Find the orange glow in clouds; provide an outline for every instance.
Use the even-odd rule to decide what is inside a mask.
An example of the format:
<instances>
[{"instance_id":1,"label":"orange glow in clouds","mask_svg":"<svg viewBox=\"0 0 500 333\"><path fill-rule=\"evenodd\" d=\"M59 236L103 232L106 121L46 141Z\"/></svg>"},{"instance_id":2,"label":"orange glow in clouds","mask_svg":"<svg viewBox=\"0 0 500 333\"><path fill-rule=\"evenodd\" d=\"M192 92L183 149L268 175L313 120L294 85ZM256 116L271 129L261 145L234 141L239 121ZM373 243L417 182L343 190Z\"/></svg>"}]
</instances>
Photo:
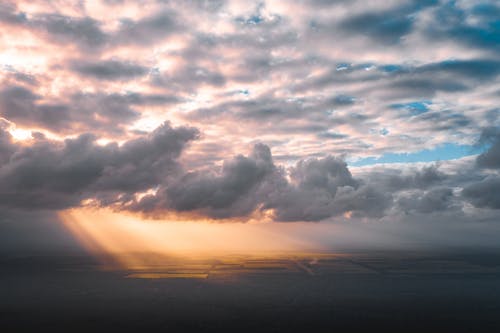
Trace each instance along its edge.
<instances>
[{"instance_id":1,"label":"orange glow in clouds","mask_svg":"<svg viewBox=\"0 0 500 333\"><path fill-rule=\"evenodd\" d=\"M107 266L132 269L144 267L154 263L155 258L161 258L177 256L196 255L208 256L232 253L245 254L256 254L313 250L319 250L316 245L313 249L313 242L305 240L301 233L301 223L290 224L266 223L222 223L143 220L136 216L103 209L80 208L63 211L59 214L64 225L82 244L85 248L102 260Z\"/></svg>"}]
</instances>

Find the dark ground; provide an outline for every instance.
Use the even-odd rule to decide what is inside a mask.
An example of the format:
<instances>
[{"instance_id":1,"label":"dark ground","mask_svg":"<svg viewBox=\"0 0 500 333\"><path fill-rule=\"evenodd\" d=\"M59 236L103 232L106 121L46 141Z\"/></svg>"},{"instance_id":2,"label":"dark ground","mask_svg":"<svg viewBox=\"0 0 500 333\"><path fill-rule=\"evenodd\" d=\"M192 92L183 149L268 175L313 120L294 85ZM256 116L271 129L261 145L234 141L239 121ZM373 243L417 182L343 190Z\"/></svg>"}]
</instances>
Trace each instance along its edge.
<instances>
[{"instance_id":1,"label":"dark ground","mask_svg":"<svg viewBox=\"0 0 500 333\"><path fill-rule=\"evenodd\" d=\"M2 332L151 332L295 332L500 332L500 254L490 253L457 254L399 253L352 254L339 256L307 254L272 256L229 256L214 258L164 259L161 263L127 270L104 270L93 259L79 256L53 257L3 257L0 261L0 325Z\"/></svg>"}]
</instances>

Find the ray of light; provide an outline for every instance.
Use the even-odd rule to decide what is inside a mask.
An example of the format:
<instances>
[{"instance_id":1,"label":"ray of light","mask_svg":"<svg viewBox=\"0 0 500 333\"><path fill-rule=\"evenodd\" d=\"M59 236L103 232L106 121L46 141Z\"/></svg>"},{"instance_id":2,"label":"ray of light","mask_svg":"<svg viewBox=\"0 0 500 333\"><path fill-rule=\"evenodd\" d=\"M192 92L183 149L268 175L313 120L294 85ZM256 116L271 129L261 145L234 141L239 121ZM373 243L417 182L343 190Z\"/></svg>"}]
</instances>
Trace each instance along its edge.
<instances>
[{"instance_id":1,"label":"ray of light","mask_svg":"<svg viewBox=\"0 0 500 333\"><path fill-rule=\"evenodd\" d=\"M111 268L140 269L156 264L164 258L194 255L208 256L232 253L271 253L296 252L320 248L305 237L300 237L300 226L295 224L288 227L278 226L274 223L217 223L144 220L132 215L114 212L104 209L79 208L64 211L59 214L64 225L71 233L87 250L99 258L101 262Z\"/></svg>"}]
</instances>

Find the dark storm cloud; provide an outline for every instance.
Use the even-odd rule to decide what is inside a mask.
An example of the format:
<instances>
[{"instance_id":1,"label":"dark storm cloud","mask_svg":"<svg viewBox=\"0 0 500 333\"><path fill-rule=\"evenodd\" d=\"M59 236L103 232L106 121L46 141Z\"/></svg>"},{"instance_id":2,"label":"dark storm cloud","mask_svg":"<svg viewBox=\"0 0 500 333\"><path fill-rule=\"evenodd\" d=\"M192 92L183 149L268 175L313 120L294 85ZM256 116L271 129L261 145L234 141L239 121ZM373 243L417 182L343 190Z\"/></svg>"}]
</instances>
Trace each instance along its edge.
<instances>
[{"instance_id":1,"label":"dark storm cloud","mask_svg":"<svg viewBox=\"0 0 500 333\"><path fill-rule=\"evenodd\" d=\"M89 17L78 18L61 15L51 14L37 16L28 23L33 28L44 32L49 35L51 40L60 43L73 43L78 45L83 48L94 48L103 46L108 40L108 36L101 30L99 22Z\"/></svg>"},{"instance_id":2,"label":"dark storm cloud","mask_svg":"<svg viewBox=\"0 0 500 333\"><path fill-rule=\"evenodd\" d=\"M209 59L214 62L221 57L220 50L222 49L246 51L242 55L235 59L240 66L238 66L238 71L234 73L233 80L240 82L253 82L258 81L258 75L267 75L281 69L296 70L300 70L299 63L293 59L289 59L282 57L273 57L270 51L281 47L292 46L296 46L299 41L298 33L294 30L287 26L281 26L276 22L271 24L260 23L257 25L252 25L243 29L238 29L232 33L216 34L202 32L195 34L188 47L180 51L179 55L190 63L197 63L203 60Z\"/></svg>"},{"instance_id":3,"label":"dark storm cloud","mask_svg":"<svg viewBox=\"0 0 500 333\"><path fill-rule=\"evenodd\" d=\"M390 44L399 42L402 37L412 32L414 23L415 15L421 10L426 7L435 5L438 1L413 1L409 4L378 12L368 12L360 14L356 14L343 20L340 24L339 27L349 33L365 35L371 38L375 41Z\"/></svg>"},{"instance_id":4,"label":"dark storm cloud","mask_svg":"<svg viewBox=\"0 0 500 333\"><path fill-rule=\"evenodd\" d=\"M226 161L220 171L189 172L174 182L159 190L156 195L145 196L139 201L128 206L129 209L153 213L167 208L185 212L196 212L214 218L224 218L233 217L244 218L254 211L272 210L273 219L277 221L317 221L350 212L357 216L381 217L384 211L391 203L392 199L390 195L380 193L373 187L355 180L342 160L331 157L303 160L289 170L290 181L286 177L286 170L274 165L269 147L257 143L249 157L237 156L232 160Z\"/></svg>"},{"instance_id":5,"label":"dark storm cloud","mask_svg":"<svg viewBox=\"0 0 500 333\"><path fill-rule=\"evenodd\" d=\"M144 106L168 106L182 101L179 97L166 94L145 94L129 92L124 94L116 93L107 94L101 93L78 93L71 95L69 103L73 109L73 121L88 125L89 128L97 128L112 124L116 126L122 124L126 124L138 118L141 114L133 107ZM99 120L95 119L94 115L99 115Z\"/></svg>"},{"instance_id":6,"label":"dark storm cloud","mask_svg":"<svg viewBox=\"0 0 500 333\"><path fill-rule=\"evenodd\" d=\"M0 5L0 21L9 25L13 25L23 27L44 36L49 40L61 44L68 43L75 44L81 48L99 48L106 44L108 40L107 34L103 32L100 26L100 22L90 17L73 17L54 13L48 14L39 14L27 16L26 13L18 11L15 3Z\"/></svg>"},{"instance_id":7,"label":"dark storm cloud","mask_svg":"<svg viewBox=\"0 0 500 333\"><path fill-rule=\"evenodd\" d=\"M196 91L198 87L205 85L219 87L225 86L226 81L226 77L216 71L209 70L203 67L191 66L186 66L180 70L170 73L166 73L152 72L152 82L154 85L170 89L181 91L182 93Z\"/></svg>"},{"instance_id":8,"label":"dark storm cloud","mask_svg":"<svg viewBox=\"0 0 500 333\"><path fill-rule=\"evenodd\" d=\"M15 152L17 147L11 142L11 137L9 133L5 131L2 127L2 121L0 118L0 165L4 165L3 164L8 162L13 153Z\"/></svg>"},{"instance_id":9,"label":"dark storm cloud","mask_svg":"<svg viewBox=\"0 0 500 333\"><path fill-rule=\"evenodd\" d=\"M433 79L437 78L448 79L453 77L462 79L482 81L495 79L500 73L500 61L488 58L470 58L472 59L452 60L447 60L422 64L413 66L406 64L375 65L379 74L366 73L358 78L363 81L383 78L411 78L416 77L422 79L426 78ZM366 69L371 64L359 64L357 65L347 64L347 70L342 70L342 74L354 74ZM338 64L336 69L338 72Z\"/></svg>"},{"instance_id":10,"label":"dark storm cloud","mask_svg":"<svg viewBox=\"0 0 500 333\"><path fill-rule=\"evenodd\" d=\"M498 173L488 174L484 179L472 183L464 188L462 192L463 197L477 207L485 208L500 209L500 178ZM481 144L489 144L488 149L484 152L477 156L476 165L478 168L491 169L493 170L500 169L500 129L491 127L483 130L479 142Z\"/></svg>"},{"instance_id":11,"label":"dark storm cloud","mask_svg":"<svg viewBox=\"0 0 500 333\"><path fill-rule=\"evenodd\" d=\"M478 156L477 161L477 165L480 167L485 168L500 169L500 130L497 128L489 128L484 130L481 136L480 142L484 144L491 144L490 148L486 151Z\"/></svg>"},{"instance_id":12,"label":"dark storm cloud","mask_svg":"<svg viewBox=\"0 0 500 333\"><path fill-rule=\"evenodd\" d=\"M468 91L469 87L463 83L454 81L451 77L449 80L437 78L435 79L415 76L414 78L402 78L395 80L386 86L385 89L389 90L388 96L395 100L409 98L432 98L439 92L455 93Z\"/></svg>"},{"instance_id":13,"label":"dark storm cloud","mask_svg":"<svg viewBox=\"0 0 500 333\"><path fill-rule=\"evenodd\" d=\"M40 126L45 128L56 129L64 127L69 121L68 107L63 104L59 104L39 103L41 96L35 94L23 87L19 86L11 86L3 89L0 93L0 115L7 119L23 125L34 126Z\"/></svg>"},{"instance_id":14,"label":"dark storm cloud","mask_svg":"<svg viewBox=\"0 0 500 333\"><path fill-rule=\"evenodd\" d=\"M430 187L442 184L450 176L439 170L438 166L434 165L426 166L419 169L412 170L409 172L404 172L398 169L378 171L373 171L369 174L370 182L378 187L383 191L392 193L397 191L409 189L427 189Z\"/></svg>"},{"instance_id":15,"label":"dark storm cloud","mask_svg":"<svg viewBox=\"0 0 500 333\"><path fill-rule=\"evenodd\" d=\"M329 100L328 103L333 106L338 107L349 106L354 104L355 102L355 98L351 96L345 95L337 95Z\"/></svg>"},{"instance_id":16,"label":"dark storm cloud","mask_svg":"<svg viewBox=\"0 0 500 333\"><path fill-rule=\"evenodd\" d=\"M257 143L248 157L241 155L225 161L221 168L206 164L197 170L188 171L176 162L187 142L198 137L194 128L173 128L167 123L146 136L125 142L122 146L111 144L100 146L96 144L96 137L87 134L58 143L38 137L32 146L19 146L13 143L9 135L2 130L0 138L0 198L3 206L8 208L41 209L58 209L79 206L82 200L92 199L100 205L156 215L168 212L190 212L213 218L247 218L255 212L270 212L275 221L318 221L346 214L355 217L380 218L390 214L431 214L445 212L459 214L462 206L461 197L477 207L499 209L499 182L496 176L469 178L446 174L433 165L401 173L397 170L381 172L372 171L359 178L353 177L345 161L331 156L300 160L295 166L285 169L275 165L269 147ZM464 186L461 196L454 196L453 188ZM139 197L135 195L152 189L153 193Z\"/></svg>"},{"instance_id":17,"label":"dark storm cloud","mask_svg":"<svg viewBox=\"0 0 500 333\"><path fill-rule=\"evenodd\" d=\"M254 211L261 204L265 194L275 188L271 185L275 178L284 181L279 169L274 166L269 148L262 144L257 144L248 158L240 154L231 160L225 161L221 169L205 169L186 173L166 186L162 186L155 195L147 195L126 208L153 214L157 211L173 210L183 212L196 212L214 218L245 217Z\"/></svg>"},{"instance_id":18,"label":"dark storm cloud","mask_svg":"<svg viewBox=\"0 0 500 333\"><path fill-rule=\"evenodd\" d=\"M78 205L82 199L93 198L104 201L109 204L118 199L113 194L126 196L156 186L172 174L178 172L177 159L187 143L197 137L197 129L183 127L173 128L167 123L165 123L147 136L125 142L121 147L116 144L100 146L95 143L96 137L90 134L84 134L74 139L67 139L63 142L55 142L40 138L31 146L14 146L2 131L1 153L0 160L5 161L0 167L0 203L5 208L44 209L60 209Z\"/></svg>"},{"instance_id":19,"label":"dark storm cloud","mask_svg":"<svg viewBox=\"0 0 500 333\"><path fill-rule=\"evenodd\" d=\"M74 131L83 132L91 130L95 132L105 132L117 134L122 133L124 125L138 119L140 113L133 107L142 106L168 105L177 103L182 100L175 96L164 94L143 94L130 92L125 94L114 93L110 94L98 93L75 93L62 100L44 100L41 96L22 86L7 86L0 93L0 115L8 120L20 125L39 127L60 132L69 132Z\"/></svg>"},{"instance_id":20,"label":"dark storm cloud","mask_svg":"<svg viewBox=\"0 0 500 333\"><path fill-rule=\"evenodd\" d=\"M149 45L158 41L174 33L179 31L181 26L178 17L178 13L171 11L164 11L143 18L139 20L134 20L123 17L120 21L120 26L116 31L105 32L101 26L101 22L89 17L75 17L59 14L36 14L29 18L22 12L18 12L16 6L7 4L0 7L0 21L12 25L19 25L31 30L36 33L41 34L47 39L52 42L61 43L69 43L74 44L83 49L93 48L94 50L109 47L132 44Z\"/></svg>"},{"instance_id":21,"label":"dark storm cloud","mask_svg":"<svg viewBox=\"0 0 500 333\"><path fill-rule=\"evenodd\" d=\"M331 157L327 157L323 159L312 159L301 161L291 170L290 176L291 182L270 193L265 207L274 210L275 218L280 221L319 221L333 216L337 216L347 212L351 212L358 216L380 217L391 202L391 197L381 193L369 185L363 184L353 178L344 161Z\"/></svg>"},{"instance_id":22,"label":"dark storm cloud","mask_svg":"<svg viewBox=\"0 0 500 333\"><path fill-rule=\"evenodd\" d=\"M490 176L481 181L468 186L463 189L462 194L467 200L471 202L474 206L484 208L500 209L500 177L496 176Z\"/></svg>"},{"instance_id":23,"label":"dark storm cloud","mask_svg":"<svg viewBox=\"0 0 500 333\"><path fill-rule=\"evenodd\" d=\"M450 60L424 65L417 68L415 72L422 72L420 73L431 72L455 74L466 78L471 78L479 81L486 80L490 80L496 78L500 73L500 61L491 59L470 59L468 60Z\"/></svg>"},{"instance_id":24,"label":"dark storm cloud","mask_svg":"<svg viewBox=\"0 0 500 333\"><path fill-rule=\"evenodd\" d=\"M379 83L378 89L387 91L384 95L389 98L393 99L422 98L432 98L438 93L466 93L480 86L497 79L500 74L500 62L492 59L480 59L454 60L449 60L438 62L425 64L418 66L406 66L394 65L396 69L392 70L387 73L382 72L378 81Z\"/></svg>"},{"instance_id":25,"label":"dark storm cloud","mask_svg":"<svg viewBox=\"0 0 500 333\"><path fill-rule=\"evenodd\" d=\"M358 185L356 181L353 178L344 161L332 157L328 157L323 159L314 159L299 161L295 167L291 169L290 175L293 182L297 187L303 190L309 190L321 188L334 196L339 186L349 186L354 187Z\"/></svg>"},{"instance_id":26,"label":"dark storm cloud","mask_svg":"<svg viewBox=\"0 0 500 333\"><path fill-rule=\"evenodd\" d=\"M500 17L500 12L499 7L495 4L484 2L473 5L472 8L462 8L458 6L456 1L448 1L436 10L432 24L426 28L429 39L448 40L452 40L473 47L480 48L496 52L500 51L500 28L498 24Z\"/></svg>"},{"instance_id":27,"label":"dark storm cloud","mask_svg":"<svg viewBox=\"0 0 500 333\"><path fill-rule=\"evenodd\" d=\"M285 121L300 120L305 121L300 126L296 126L296 129L310 130L312 132L324 131L334 124L357 122L361 120L369 120L371 116L359 114L355 112L341 115L334 114L328 120L326 111L332 108L346 108L355 104L354 98L342 95L331 98L311 97L313 98L281 98L270 95L226 102L207 108L194 109L184 116L188 119L194 121L207 119L224 118L232 118L241 120L257 122L261 126L268 124L276 131L288 131L294 129ZM281 126L276 126L276 121L280 121Z\"/></svg>"},{"instance_id":28,"label":"dark storm cloud","mask_svg":"<svg viewBox=\"0 0 500 333\"><path fill-rule=\"evenodd\" d=\"M148 68L128 61L110 60L92 62L81 60L83 61L74 61L71 66L71 69L83 76L94 77L92 78L107 80L124 80L131 79L143 76L147 74L149 70Z\"/></svg>"},{"instance_id":29,"label":"dark storm cloud","mask_svg":"<svg viewBox=\"0 0 500 333\"><path fill-rule=\"evenodd\" d=\"M126 19L121 20L121 25L117 32L112 37L114 44L133 44L146 45L154 43L180 30L181 26L178 17L178 13L171 11L164 11L138 20Z\"/></svg>"},{"instance_id":30,"label":"dark storm cloud","mask_svg":"<svg viewBox=\"0 0 500 333\"><path fill-rule=\"evenodd\" d=\"M396 11L391 13L383 12L378 14L368 13L349 18L345 20L340 24L341 28L349 32L359 34L366 35L374 38L379 41L386 43L393 43L398 42L401 37L411 32L413 24L412 19L405 13L400 13Z\"/></svg>"},{"instance_id":31,"label":"dark storm cloud","mask_svg":"<svg viewBox=\"0 0 500 333\"><path fill-rule=\"evenodd\" d=\"M185 175L179 180L166 189L167 193L169 206L179 211L206 210L210 216L224 217L233 216L243 216L251 213L262 199L255 197L258 187L262 185L266 178L276 171L269 148L261 144L257 144L248 158L240 155L232 160L225 162L219 175L203 172L192 172Z\"/></svg>"},{"instance_id":32,"label":"dark storm cloud","mask_svg":"<svg viewBox=\"0 0 500 333\"><path fill-rule=\"evenodd\" d=\"M324 132L318 133L317 135L319 138L326 139L338 140L348 138L349 136L344 134L332 132L328 132L326 131Z\"/></svg>"},{"instance_id":33,"label":"dark storm cloud","mask_svg":"<svg viewBox=\"0 0 500 333\"><path fill-rule=\"evenodd\" d=\"M424 113L412 117L410 121L417 122L421 122L429 124L428 126L432 128L437 131L448 130L460 129L471 124L472 120L461 113L455 112L451 110L439 110L437 111Z\"/></svg>"},{"instance_id":34,"label":"dark storm cloud","mask_svg":"<svg viewBox=\"0 0 500 333\"><path fill-rule=\"evenodd\" d=\"M351 86L357 87L356 95L362 98L368 94L376 94L385 100L399 101L409 99L426 99L434 97L438 93L453 94L470 92L497 80L500 74L500 62L490 58L470 58L472 59L453 60L425 63L419 65L399 64L395 63L391 64L363 63L355 64L325 62L322 67L330 69L321 74L307 80L297 80L289 89L295 93L312 92L332 88ZM338 100L332 99L333 104L339 106ZM348 102L350 96L346 95L345 101ZM301 66L309 66L304 61Z\"/></svg>"},{"instance_id":35,"label":"dark storm cloud","mask_svg":"<svg viewBox=\"0 0 500 333\"><path fill-rule=\"evenodd\" d=\"M453 191L449 188L441 188L437 187L427 191L419 191L410 195L400 196L397 201L397 208L406 214L414 212L423 214L437 212L449 212L454 204L453 197Z\"/></svg>"},{"instance_id":36,"label":"dark storm cloud","mask_svg":"<svg viewBox=\"0 0 500 333\"><path fill-rule=\"evenodd\" d=\"M157 106L173 104L183 101L182 99L175 95L165 94L144 94L130 92L124 95L122 94L109 94L110 98L121 100L130 104L135 105L159 105Z\"/></svg>"}]
</instances>

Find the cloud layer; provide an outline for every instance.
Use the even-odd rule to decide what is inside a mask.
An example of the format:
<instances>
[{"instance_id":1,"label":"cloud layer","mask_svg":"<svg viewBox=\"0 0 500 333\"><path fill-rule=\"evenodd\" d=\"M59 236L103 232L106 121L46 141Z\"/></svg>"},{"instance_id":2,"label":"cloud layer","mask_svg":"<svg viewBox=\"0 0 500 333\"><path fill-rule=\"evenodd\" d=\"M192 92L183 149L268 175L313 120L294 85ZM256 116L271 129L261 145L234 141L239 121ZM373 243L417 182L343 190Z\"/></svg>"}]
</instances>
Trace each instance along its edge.
<instances>
[{"instance_id":1,"label":"cloud layer","mask_svg":"<svg viewBox=\"0 0 500 333\"><path fill-rule=\"evenodd\" d=\"M239 219L259 218L280 221L316 221L343 218L377 220L416 216L438 216L442 219L496 220L500 206L500 89L499 32L500 7L494 2L404 0L370 3L363 1L190 1L178 2L154 1L94 1L90 2L38 1L13 1L0 4L0 205L4 209L54 210L85 205L105 206L152 215L174 214L188 218ZM410 154L452 145L477 149L476 156L438 163L349 167L348 162L396 154Z\"/></svg>"}]
</instances>

